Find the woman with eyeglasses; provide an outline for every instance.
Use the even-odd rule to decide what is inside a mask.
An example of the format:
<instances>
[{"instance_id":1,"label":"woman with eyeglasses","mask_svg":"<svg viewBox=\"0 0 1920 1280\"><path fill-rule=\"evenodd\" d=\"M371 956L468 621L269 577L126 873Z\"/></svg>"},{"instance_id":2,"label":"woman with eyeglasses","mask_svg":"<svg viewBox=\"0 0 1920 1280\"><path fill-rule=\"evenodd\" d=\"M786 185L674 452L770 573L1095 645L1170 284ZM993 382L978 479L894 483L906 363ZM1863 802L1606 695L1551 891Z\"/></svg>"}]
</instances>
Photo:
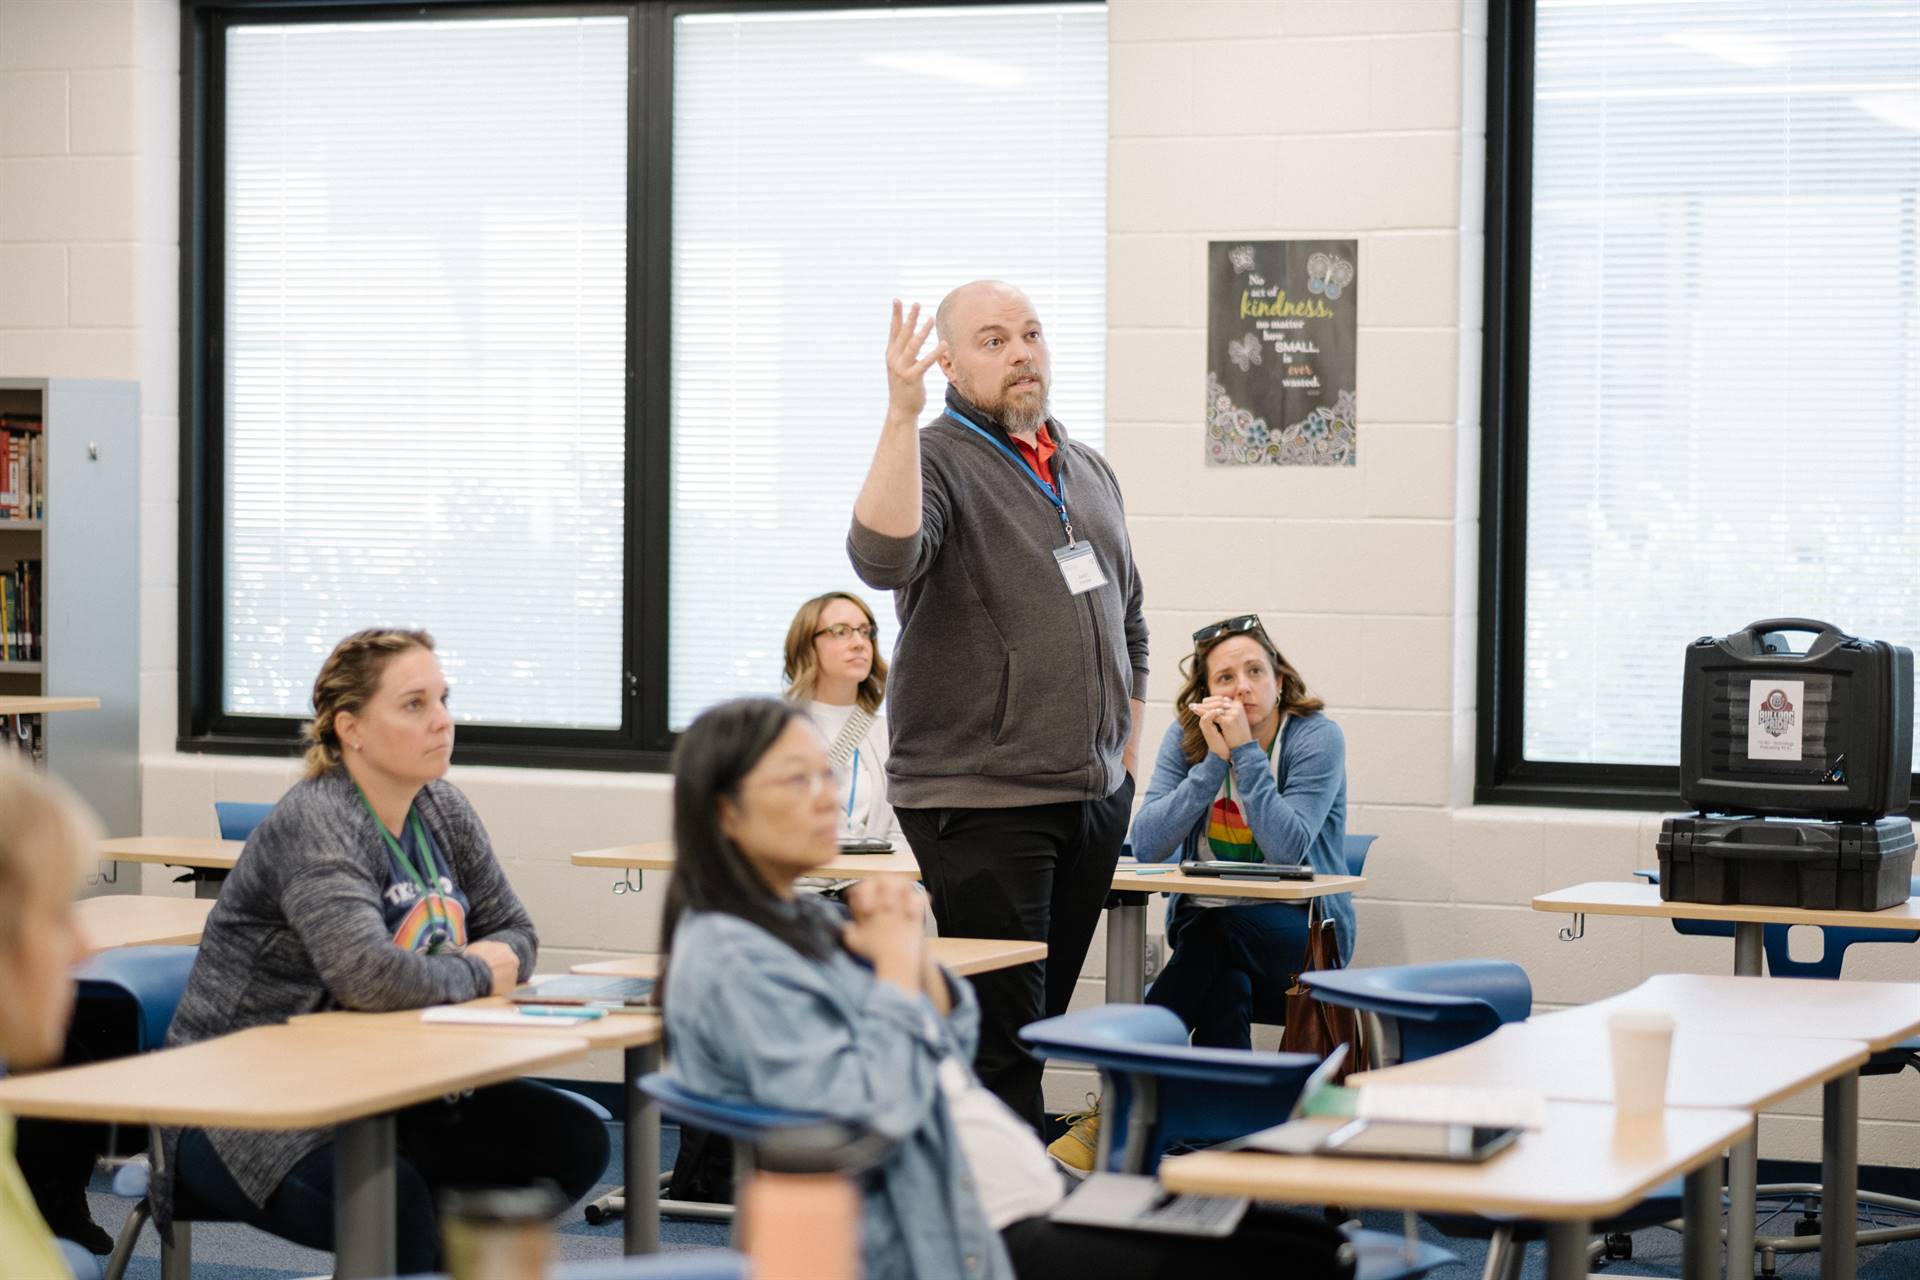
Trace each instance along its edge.
<instances>
[{"instance_id":1,"label":"woman with eyeglasses","mask_svg":"<svg viewBox=\"0 0 1920 1280\"><path fill-rule=\"evenodd\" d=\"M1349 1275L1340 1234L1319 1219L1255 1207L1230 1238L1202 1239L1056 1224L1046 1216L1066 1189L1029 1126L982 1086L972 1069L980 1014L973 990L932 960L924 930L925 901L918 887L900 876L862 879L847 896L848 914L795 886L837 853L837 781L825 739L797 706L769 699L740 699L705 711L681 736L674 759L674 840L678 854L663 926L668 957L662 989L673 1074L686 1089L723 1102L792 1110L849 1122L891 1141L891 1151L860 1180L862 1274L866 1280L1186 1280L1190 1276L1315 1278Z\"/></svg>"},{"instance_id":2,"label":"woman with eyeglasses","mask_svg":"<svg viewBox=\"0 0 1920 1280\"><path fill-rule=\"evenodd\" d=\"M841 839L879 838L905 849L906 843L887 798L888 731L880 710L885 692L888 665L879 653L877 622L865 602L851 593L830 592L806 601L795 615L786 637L783 674L788 683L786 697L801 705L829 743L829 756L842 777L838 799L843 814Z\"/></svg>"},{"instance_id":3,"label":"woman with eyeglasses","mask_svg":"<svg viewBox=\"0 0 1920 1280\"><path fill-rule=\"evenodd\" d=\"M1135 817L1129 838L1141 862L1185 858L1309 865L1319 874L1345 874L1346 769L1343 734L1267 634L1258 617L1249 613L1195 631L1193 653L1182 666L1187 679L1176 698L1176 718L1163 740L1144 804ZM1195 1045L1248 1049L1255 992L1278 998L1303 964L1309 908L1301 904L1184 894L1176 896L1166 927L1172 956L1146 998L1173 1010L1193 1029ZM1351 952L1355 924L1350 895L1340 893L1317 900L1334 923L1343 964Z\"/></svg>"}]
</instances>

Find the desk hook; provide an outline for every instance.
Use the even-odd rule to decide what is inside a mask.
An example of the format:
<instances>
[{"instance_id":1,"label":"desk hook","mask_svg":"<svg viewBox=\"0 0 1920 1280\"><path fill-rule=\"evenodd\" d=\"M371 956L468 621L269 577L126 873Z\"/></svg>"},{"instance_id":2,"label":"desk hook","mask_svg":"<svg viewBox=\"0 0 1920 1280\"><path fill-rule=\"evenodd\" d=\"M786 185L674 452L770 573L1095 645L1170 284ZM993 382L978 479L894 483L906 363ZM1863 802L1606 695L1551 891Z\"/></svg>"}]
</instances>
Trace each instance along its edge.
<instances>
[{"instance_id":1,"label":"desk hook","mask_svg":"<svg viewBox=\"0 0 1920 1280\"><path fill-rule=\"evenodd\" d=\"M1559 931L1558 936L1561 941L1566 942L1578 941L1584 937L1585 917L1585 912L1574 912L1573 917L1573 922L1570 926L1564 927Z\"/></svg>"},{"instance_id":2,"label":"desk hook","mask_svg":"<svg viewBox=\"0 0 1920 1280\"><path fill-rule=\"evenodd\" d=\"M630 868L623 871L622 878L613 884L612 889L613 894L640 893L643 883L643 876Z\"/></svg>"}]
</instances>

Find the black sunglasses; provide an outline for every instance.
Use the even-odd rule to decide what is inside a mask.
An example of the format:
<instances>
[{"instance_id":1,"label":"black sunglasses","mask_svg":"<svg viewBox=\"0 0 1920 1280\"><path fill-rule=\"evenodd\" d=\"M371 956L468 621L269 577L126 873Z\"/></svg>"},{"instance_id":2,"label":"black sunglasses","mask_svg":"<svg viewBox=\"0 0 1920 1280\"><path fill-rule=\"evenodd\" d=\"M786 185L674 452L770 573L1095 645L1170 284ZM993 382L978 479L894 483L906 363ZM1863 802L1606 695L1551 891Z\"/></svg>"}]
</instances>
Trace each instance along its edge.
<instances>
[{"instance_id":1,"label":"black sunglasses","mask_svg":"<svg viewBox=\"0 0 1920 1280\"><path fill-rule=\"evenodd\" d=\"M1256 614L1246 614L1224 620L1201 628L1192 634L1194 644L1202 644L1225 635L1255 632L1265 634L1263 625Z\"/></svg>"}]
</instances>

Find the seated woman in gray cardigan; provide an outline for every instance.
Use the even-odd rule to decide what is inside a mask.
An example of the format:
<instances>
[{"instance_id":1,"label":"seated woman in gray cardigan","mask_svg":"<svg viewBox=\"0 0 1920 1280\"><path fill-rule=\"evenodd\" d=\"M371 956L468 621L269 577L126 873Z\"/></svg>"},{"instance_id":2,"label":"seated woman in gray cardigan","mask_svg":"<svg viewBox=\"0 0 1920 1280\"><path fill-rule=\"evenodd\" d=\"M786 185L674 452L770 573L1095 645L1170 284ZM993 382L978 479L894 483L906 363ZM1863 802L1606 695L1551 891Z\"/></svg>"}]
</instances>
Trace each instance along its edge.
<instances>
[{"instance_id":1,"label":"seated woman in gray cardigan","mask_svg":"<svg viewBox=\"0 0 1920 1280\"><path fill-rule=\"evenodd\" d=\"M863 879L847 895L848 914L793 885L835 855L843 814L826 741L801 708L779 700L741 699L706 711L682 736L675 756L674 827L677 863L667 902L664 1001L673 1073L687 1089L721 1100L822 1114L871 1129L895 1143L890 1154L862 1178L861 1246L864 1280L1114 1280L1187 1280L1194 1275L1280 1279L1350 1275L1339 1234L1320 1220L1258 1209L1227 1239L1199 1239L1054 1224L1045 1215L1064 1195L1063 1181L1030 1128L981 1085L970 1067L978 1036L978 1006L970 988L933 962L924 931L924 900L917 886L895 876Z\"/></svg>"},{"instance_id":2,"label":"seated woman in gray cardigan","mask_svg":"<svg viewBox=\"0 0 1920 1280\"><path fill-rule=\"evenodd\" d=\"M290 789L251 835L206 924L198 957L169 1032L168 1044L184 1044L337 1007L381 1012L504 994L532 972L538 944L532 923L501 871L479 817L445 777L455 736L444 677L426 632L371 630L350 635L335 648L316 679L306 778ZM404 1274L440 1267L435 1198L446 1186L517 1186L548 1178L575 1200L595 1185L609 1161L606 1128L578 1099L532 1082L516 1081L401 1111L397 1126L398 1264ZM261 1132L193 1129L169 1136L167 1161L179 1185L157 1184L156 1215L164 1224L181 1196L311 1248L333 1248L333 1131Z\"/></svg>"}]
</instances>

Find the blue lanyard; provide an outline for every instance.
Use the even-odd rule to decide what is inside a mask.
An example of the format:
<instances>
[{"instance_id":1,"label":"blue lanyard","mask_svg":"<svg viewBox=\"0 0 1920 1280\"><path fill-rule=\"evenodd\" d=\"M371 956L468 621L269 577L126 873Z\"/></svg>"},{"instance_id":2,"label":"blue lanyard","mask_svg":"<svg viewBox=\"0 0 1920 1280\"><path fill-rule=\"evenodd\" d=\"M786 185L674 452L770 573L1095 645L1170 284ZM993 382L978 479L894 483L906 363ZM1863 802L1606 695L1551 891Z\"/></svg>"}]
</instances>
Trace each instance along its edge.
<instances>
[{"instance_id":1,"label":"blue lanyard","mask_svg":"<svg viewBox=\"0 0 1920 1280\"><path fill-rule=\"evenodd\" d=\"M1019 468L1057 511L1070 546L1075 539L1064 499L1064 480L1060 491L1043 479L1021 456L983 429L949 406L945 410L947 415L973 432L1002 453Z\"/></svg>"},{"instance_id":2,"label":"blue lanyard","mask_svg":"<svg viewBox=\"0 0 1920 1280\"><path fill-rule=\"evenodd\" d=\"M846 812L848 819L852 817L859 776L860 756L859 748L855 747L850 768L850 781Z\"/></svg>"}]
</instances>

